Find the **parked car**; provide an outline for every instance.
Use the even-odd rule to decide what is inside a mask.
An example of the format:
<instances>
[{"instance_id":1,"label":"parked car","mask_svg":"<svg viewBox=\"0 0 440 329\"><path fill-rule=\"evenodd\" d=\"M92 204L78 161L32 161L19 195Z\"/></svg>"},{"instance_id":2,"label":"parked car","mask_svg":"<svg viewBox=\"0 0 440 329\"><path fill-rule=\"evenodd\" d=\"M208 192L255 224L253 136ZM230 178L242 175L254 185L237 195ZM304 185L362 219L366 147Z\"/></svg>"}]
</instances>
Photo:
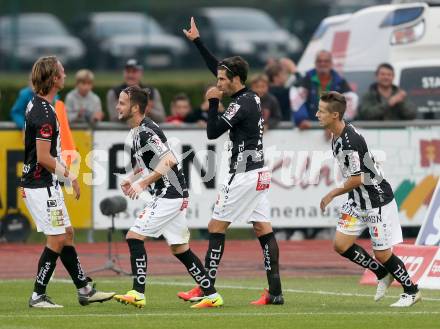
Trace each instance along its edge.
<instances>
[{"instance_id":1,"label":"parked car","mask_svg":"<svg viewBox=\"0 0 440 329\"><path fill-rule=\"evenodd\" d=\"M197 10L186 15L182 15L180 21L175 25L179 28L175 32L181 34L181 27L189 27L189 17L194 15L198 27L201 32L202 38L209 48L219 57L226 57L234 55L240 55L250 62L255 63L260 65L265 63L269 58L273 57L277 58L287 56L297 59L302 49L302 43L297 37L286 30L280 27L276 21L264 11L258 9L239 7L205 7Z\"/></svg>"},{"instance_id":2,"label":"parked car","mask_svg":"<svg viewBox=\"0 0 440 329\"><path fill-rule=\"evenodd\" d=\"M146 67L155 68L159 68L177 66L187 52L187 46L182 39L166 33L163 29L153 17L141 13L129 12L96 12L88 15L77 20L75 28L86 44L88 49L87 59L97 66L104 66L108 68L119 68L129 58L136 58L142 62ZM98 60L98 62L93 63L93 60Z\"/></svg>"},{"instance_id":3,"label":"parked car","mask_svg":"<svg viewBox=\"0 0 440 329\"><path fill-rule=\"evenodd\" d=\"M335 69L342 72L355 91L361 96L366 92L369 86L374 80L375 70L380 63L387 62L392 64L396 68L395 83L407 91L410 100L417 104L419 118L435 117L440 118L440 24L440 6L430 6L426 3L409 3L374 6L360 10L352 14L332 16L323 20L309 43L298 64L298 68L301 73L313 68L316 53L322 49L332 51Z\"/></svg>"},{"instance_id":4,"label":"parked car","mask_svg":"<svg viewBox=\"0 0 440 329\"><path fill-rule=\"evenodd\" d=\"M13 16L0 16L0 53L7 58L4 65L9 66L12 60L16 61L18 65L28 68L37 59L42 56L49 55L55 55L67 66L79 62L85 53L84 46L80 40L69 33L59 19L51 14L45 13L26 13Z\"/></svg>"}]
</instances>

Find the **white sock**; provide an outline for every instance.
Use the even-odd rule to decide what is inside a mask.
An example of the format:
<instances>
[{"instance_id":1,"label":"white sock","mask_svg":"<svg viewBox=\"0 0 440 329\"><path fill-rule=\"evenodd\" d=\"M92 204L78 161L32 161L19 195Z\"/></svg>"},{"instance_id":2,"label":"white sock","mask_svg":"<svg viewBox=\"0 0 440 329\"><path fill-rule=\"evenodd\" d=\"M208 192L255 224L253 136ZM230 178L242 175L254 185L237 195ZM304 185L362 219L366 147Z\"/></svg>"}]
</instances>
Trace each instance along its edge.
<instances>
[{"instance_id":1,"label":"white sock","mask_svg":"<svg viewBox=\"0 0 440 329\"><path fill-rule=\"evenodd\" d=\"M35 292L33 292L31 297L33 301L34 300L36 300L42 295L40 295Z\"/></svg>"},{"instance_id":2,"label":"white sock","mask_svg":"<svg viewBox=\"0 0 440 329\"><path fill-rule=\"evenodd\" d=\"M88 294L92 289L92 288L88 283L87 286L86 286L82 288L78 289L79 293L84 294Z\"/></svg>"},{"instance_id":3,"label":"white sock","mask_svg":"<svg viewBox=\"0 0 440 329\"><path fill-rule=\"evenodd\" d=\"M218 297L218 293L216 291L216 293L206 296L208 298L212 299Z\"/></svg>"}]
</instances>

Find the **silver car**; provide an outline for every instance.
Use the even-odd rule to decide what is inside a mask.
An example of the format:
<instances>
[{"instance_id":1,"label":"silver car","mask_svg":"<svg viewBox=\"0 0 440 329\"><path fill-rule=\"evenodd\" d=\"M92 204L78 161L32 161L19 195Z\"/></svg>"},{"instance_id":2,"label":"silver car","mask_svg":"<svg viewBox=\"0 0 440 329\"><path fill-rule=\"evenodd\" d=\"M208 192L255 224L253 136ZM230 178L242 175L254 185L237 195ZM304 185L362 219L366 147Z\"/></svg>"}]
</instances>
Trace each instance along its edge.
<instances>
[{"instance_id":1,"label":"silver car","mask_svg":"<svg viewBox=\"0 0 440 329\"><path fill-rule=\"evenodd\" d=\"M128 12L100 12L91 14L79 21L79 33L88 46L89 53L88 55L89 59L95 57L99 54L102 58L106 60L106 66L121 66L129 58L136 58L142 62L146 67L154 68L176 66L183 56L187 53L188 49L182 38L178 38L165 32L155 19L142 13Z\"/></svg>"},{"instance_id":2,"label":"silver car","mask_svg":"<svg viewBox=\"0 0 440 329\"><path fill-rule=\"evenodd\" d=\"M297 37L286 30L280 27L276 21L264 11L258 9L239 7L207 7L205 8L200 8L195 15L198 26L203 32L203 38L208 44L216 49L218 55L226 56L235 55L243 55L248 60L262 63L266 62L269 57L276 57L291 56L296 58L300 53L302 49L302 43Z\"/></svg>"},{"instance_id":3,"label":"silver car","mask_svg":"<svg viewBox=\"0 0 440 329\"><path fill-rule=\"evenodd\" d=\"M0 53L7 58L7 62L15 61L22 65L29 65L35 61L38 57L49 55L56 55L64 64L68 65L80 61L85 53L84 46L80 40L69 33L57 17L46 13L27 13L14 16L0 16Z\"/></svg>"}]
</instances>

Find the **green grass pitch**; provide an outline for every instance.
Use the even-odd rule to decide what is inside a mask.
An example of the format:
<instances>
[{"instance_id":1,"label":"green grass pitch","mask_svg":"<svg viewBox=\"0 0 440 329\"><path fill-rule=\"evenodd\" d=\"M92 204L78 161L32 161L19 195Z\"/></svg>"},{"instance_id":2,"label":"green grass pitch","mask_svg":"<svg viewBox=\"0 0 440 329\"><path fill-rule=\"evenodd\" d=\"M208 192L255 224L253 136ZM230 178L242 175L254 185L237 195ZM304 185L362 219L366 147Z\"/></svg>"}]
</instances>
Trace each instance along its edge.
<instances>
[{"instance_id":1,"label":"green grass pitch","mask_svg":"<svg viewBox=\"0 0 440 329\"><path fill-rule=\"evenodd\" d=\"M376 287L359 285L357 276L336 277L284 278L283 285L286 304L282 306L257 307L249 305L249 301L257 298L260 294L264 278L236 279L218 279L218 289L225 301L224 307L216 309L193 310L188 307L192 304L176 299L176 291L187 290L194 285L188 277L149 277L149 283L147 287L147 304L144 310L110 301L102 304L94 304L84 307L77 303L75 287L66 280L53 280L49 285L48 294L56 302L65 306L62 310L29 309L27 302L33 286L32 280L24 280L0 281L0 328L17 329L50 329L87 328L100 329L121 328L126 329L149 328L188 328L192 329L233 328L278 328L331 328L368 329L440 328L440 291L423 290L424 300L410 308L404 309L393 309L388 305L396 301L401 290L397 288L390 288L387 297L377 303L372 300ZM130 278L97 278L98 288L108 291L125 292L131 287Z\"/></svg>"}]
</instances>

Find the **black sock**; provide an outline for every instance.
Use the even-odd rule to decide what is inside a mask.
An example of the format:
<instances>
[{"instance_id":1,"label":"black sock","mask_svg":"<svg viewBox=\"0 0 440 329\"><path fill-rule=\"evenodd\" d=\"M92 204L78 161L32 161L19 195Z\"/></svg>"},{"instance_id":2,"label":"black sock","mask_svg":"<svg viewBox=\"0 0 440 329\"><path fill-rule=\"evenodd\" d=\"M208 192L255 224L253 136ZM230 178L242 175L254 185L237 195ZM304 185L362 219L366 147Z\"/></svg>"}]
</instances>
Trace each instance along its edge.
<instances>
[{"instance_id":1,"label":"black sock","mask_svg":"<svg viewBox=\"0 0 440 329\"><path fill-rule=\"evenodd\" d=\"M403 287L405 293L412 294L417 293L418 289L417 285L413 283L408 272L407 271L405 266L403 262L400 258L393 254L392 254L390 258L385 262L384 261L383 265Z\"/></svg>"},{"instance_id":2,"label":"black sock","mask_svg":"<svg viewBox=\"0 0 440 329\"><path fill-rule=\"evenodd\" d=\"M59 256L59 254L52 250L47 247L45 247L40 257L38 265L38 270L34 287L34 291L39 295L45 294L47 285L51 277L56 266L56 262Z\"/></svg>"},{"instance_id":3,"label":"black sock","mask_svg":"<svg viewBox=\"0 0 440 329\"><path fill-rule=\"evenodd\" d=\"M79 289L87 286L88 282L79 260L75 247L71 246L64 246L60 254L60 258L64 266L70 275L77 289Z\"/></svg>"},{"instance_id":4,"label":"black sock","mask_svg":"<svg viewBox=\"0 0 440 329\"><path fill-rule=\"evenodd\" d=\"M188 250L184 252L179 254L174 255L186 266L188 272L193 278L203 291L205 295L210 295L216 293L216 290L200 260L189 248Z\"/></svg>"},{"instance_id":5,"label":"black sock","mask_svg":"<svg viewBox=\"0 0 440 329\"><path fill-rule=\"evenodd\" d=\"M383 266L377 261L368 254L363 248L356 244L354 244L343 253L340 255L359 265L363 267L372 271L376 275L378 280L384 278L388 273L387 269Z\"/></svg>"},{"instance_id":6,"label":"black sock","mask_svg":"<svg viewBox=\"0 0 440 329\"><path fill-rule=\"evenodd\" d=\"M273 232L264 235L259 237L260 244L263 250L264 262L264 267L266 271L268 284L269 284L269 293L274 296L279 296L282 292L281 287L281 283L279 271L279 250L278 245Z\"/></svg>"},{"instance_id":7,"label":"black sock","mask_svg":"<svg viewBox=\"0 0 440 329\"><path fill-rule=\"evenodd\" d=\"M143 294L145 292L145 288L147 271L147 256L144 244L144 241L137 239L127 239L128 247L129 245L131 266L133 278L133 285L132 289L138 292Z\"/></svg>"},{"instance_id":8,"label":"black sock","mask_svg":"<svg viewBox=\"0 0 440 329\"><path fill-rule=\"evenodd\" d=\"M213 286L215 285L215 283L218 267L220 263L224 251L225 237L225 233L209 233L209 244L207 252L205 258L205 268L207 272Z\"/></svg>"}]
</instances>

